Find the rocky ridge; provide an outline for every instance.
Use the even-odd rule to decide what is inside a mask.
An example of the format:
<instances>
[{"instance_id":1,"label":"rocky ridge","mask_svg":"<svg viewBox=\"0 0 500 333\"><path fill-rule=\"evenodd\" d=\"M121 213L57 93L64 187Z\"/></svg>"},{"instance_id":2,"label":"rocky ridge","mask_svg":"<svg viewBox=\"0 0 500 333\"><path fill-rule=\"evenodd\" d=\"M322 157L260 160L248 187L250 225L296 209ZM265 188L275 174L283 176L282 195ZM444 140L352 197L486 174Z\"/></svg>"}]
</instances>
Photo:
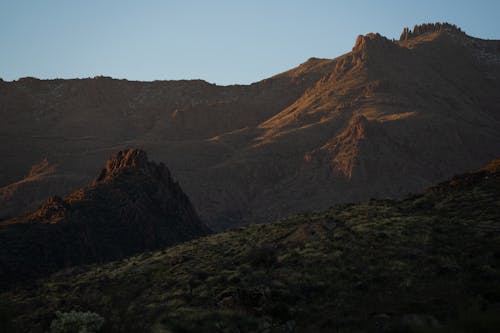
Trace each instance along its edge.
<instances>
[{"instance_id":1,"label":"rocky ridge","mask_svg":"<svg viewBox=\"0 0 500 333\"><path fill-rule=\"evenodd\" d=\"M25 183L16 185L0 206L0 216L16 215L27 210L23 194L31 190L34 202L55 194L62 196L90 182L98 171L102 160L112 152L132 146L147 150L156 160L168 161L170 170L178 177L200 215L212 228L221 229L249 223L270 221L280 216L327 207L334 203L384 197L399 198L459 173L475 169L500 154L500 42L474 38L446 23L414 28L403 40L393 41L374 33L358 37L352 51L334 59L312 58L295 68L251 85L217 86L201 81L175 81L133 82L103 78L76 80L43 80L27 79L2 83L3 93L0 97L0 115L5 119L0 135L8 138L0 148L4 161L0 167L0 182L6 185L19 182L32 167L46 157L58 166L57 171L34 191ZM70 178L66 175L80 175L80 179ZM71 179L57 183L56 179Z\"/></svg>"},{"instance_id":2,"label":"rocky ridge","mask_svg":"<svg viewBox=\"0 0 500 333\"><path fill-rule=\"evenodd\" d=\"M92 184L81 189L64 198L53 196L37 210L26 215L6 220L0 223L0 288L11 284L30 280L69 266L114 260L140 252L164 247L208 234L209 230L199 219L187 196L183 192L177 182L173 180L167 168L161 163L149 162L146 153L140 150L133 149L121 151L107 162L106 166Z\"/></svg>"}]
</instances>

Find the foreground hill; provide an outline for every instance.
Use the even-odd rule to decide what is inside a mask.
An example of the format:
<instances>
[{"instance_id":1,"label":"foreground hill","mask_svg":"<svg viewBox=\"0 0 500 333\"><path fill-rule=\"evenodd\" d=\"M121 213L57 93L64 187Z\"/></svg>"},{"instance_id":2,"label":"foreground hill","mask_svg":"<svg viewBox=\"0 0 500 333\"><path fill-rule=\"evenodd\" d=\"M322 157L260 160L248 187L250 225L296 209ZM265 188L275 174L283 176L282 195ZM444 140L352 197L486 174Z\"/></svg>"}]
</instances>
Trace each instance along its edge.
<instances>
[{"instance_id":1,"label":"foreground hill","mask_svg":"<svg viewBox=\"0 0 500 333\"><path fill-rule=\"evenodd\" d=\"M4 303L4 318L9 318L16 332L45 332L57 311L93 311L105 318L105 331L120 332L409 332L411 328L436 332L498 332L500 322L497 315L500 305L500 159L481 171L456 177L450 181L431 188L423 194L402 201L376 200L360 204L349 204L332 208L323 212L297 216L266 225L254 225L213 235L160 251L147 253L121 261L98 266L76 268L59 273L30 287L10 291L0 296Z\"/></svg>"},{"instance_id":2,"label":"foreground hill","mask_svg":"<svg viewBox=\"0 0 500 333\"><path fill-rule=\"evenodd\" d=\"M12 82L0 82L0 115L2 119L0 151L4 161L0 167L0 200L0 216L14 216L27 209L26 196L37 202L55 193L63 195L86 184L100 167L100 162L114 150L132 146L144 148L156 160L169 161L169 167L179 179L203 220L216 229L249 223L270 221L275 218L308 210L325 209L334 202L349 202L377 198L396 198L421 191L425 188L459 173L477 169L500 154L500 41L475 39L450 24L433 24L406 29L400 41L392 41L378 34L359 35L351 52L334 59L312 58L294 69L248 86L217 86L201 81L173 81L133 82L103 78L76 80L39 80L27 78ZM33 166L46 159L58 167L56 171L34 183L25 176Z\"/></svg>"},{"instance_id":3,"label":"foreground hill","mask_svg":"<svg viewBox=\"0 0 500 333\"><path fill-rule=\"evenodd\" d=\"M140 252L166 246L185 241L207 234L209 230L199 219L188 198L173 179L164 165L149 162L145 152L138 150L128 150L119 153L107 162L106 166L92 184L77 191L63 199L56 196L52 197L39 209L29 214L0 222L0 288L42 276L69 266L114 260Z\"/></svg>"}]
</instances>

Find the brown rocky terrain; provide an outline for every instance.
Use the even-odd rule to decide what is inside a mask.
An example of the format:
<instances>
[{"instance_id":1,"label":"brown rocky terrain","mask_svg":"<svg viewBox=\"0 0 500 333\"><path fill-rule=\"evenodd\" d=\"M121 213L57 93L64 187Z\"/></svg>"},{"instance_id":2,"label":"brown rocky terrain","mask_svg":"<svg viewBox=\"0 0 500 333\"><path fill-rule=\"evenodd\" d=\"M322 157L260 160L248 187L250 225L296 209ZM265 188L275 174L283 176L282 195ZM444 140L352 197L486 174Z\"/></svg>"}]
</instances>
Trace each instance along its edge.
<instances>
[{"instance_id":1,"label":"brown rocky terrain","mask_svg":"<svg viewBox=\"0 0 500 333\"><path fill-rule=\"evenodd\" d=\"M12 216L29 210L36 203L53 194L64 195L88 182L97 171L102 160L118 149L137 147L147 150L154 159L167 163L193 202L202 219L215 229L255 222L270 221L278 217L308 210L322 209L339 202L364 200L373 197L401 197L410 192L416 192L456 174L476 169L500 154L500 41L477 39L449 24L430 24L404 30L399 41L392 41L378 34L359 36L351 52L334 59L310 59L296 68L251 85L217 86L201 81L173 81L133 82L102 77L74 80L41 80L26 78L11 82L0 82L0 114L2 118L0 153L4 156L0 171L1 198L0 216ZM36 192L31 190L32 182L24 181L29 170L46 159L58 167L36 185Z\"/></svg>"},{"instance_id":2,"label":"brown rocky terrain","mask_svg":"<svg viewBox=\"0 0 500 333\"><path fill-rule=\"evenodd\" d=\"M0 288L15 282L21 282L48 274L64 267L119 259L136 253L154 249L193 239L208 234L209 230L199 219L188 198L170 175L169 171L162 163L158 164L148 161L146 153L140 150L121 151L107 162L106 166L92 183L64 198L53 196L37 210L29 214L0 222Z\"/></svg>"}]
</instances>

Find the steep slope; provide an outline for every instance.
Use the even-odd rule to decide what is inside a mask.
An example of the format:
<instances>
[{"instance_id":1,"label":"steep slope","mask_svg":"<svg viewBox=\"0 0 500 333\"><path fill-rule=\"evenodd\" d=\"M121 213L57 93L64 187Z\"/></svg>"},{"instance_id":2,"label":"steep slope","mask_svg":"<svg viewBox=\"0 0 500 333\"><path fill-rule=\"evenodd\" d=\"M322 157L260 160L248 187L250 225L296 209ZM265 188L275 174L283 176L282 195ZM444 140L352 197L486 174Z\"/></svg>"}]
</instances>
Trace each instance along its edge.
<instances>
[{"instance_id":1,"label":"steep slope","mask_svg":"<svg viewBox=\"0 0 500 333\"><path fill-rule=\"evenodd\" d=\"M118 149L124 149L132 145L151 151L156 159L171 161L171 168L182 172L183 184L191 180L190 170L193 164L205 168L226 158L234 149L225 145L213 144L209 139L215 135L257 125L283 108L301 95L321 75L313 70L300 73L285 74L247 86L218 86L199 80L138 82L99 77L91 79L59 80L40 80L33 78L25 78L12 82L0 81L0 115L2 119L0 152L4 158L0 168L0 186L7 187L4 191L7 202L0 204L0 217L18 215L34 209L37 203L54 194L64 195L87 184L99 169L102 160ZM24 199L26 186L18 186L32 166L46 159L58 165L57 172L51 175L49 182L66 183L67 175L76 175L63 187L46 184L37 188L31 204ZM201 184L192 184L197 190Z\"/></svg>"},{"instance_id":2,"label":"steep slope","mask_svg":"<svg viewBox=\"0 0 500 333\"><path fill-rule=\"evenodd\" d=\"M315 174L322 166L334 178L340 176L349 179L349 188L361 186L372 195L399 195L403 192L415 191L455 172L477 167L477 163L493 158L500 148L499 133L499 113L500 99L495 92L499 87L499 66L495 67L490 71L489 64L481 63L467 43L473 39L444 30L427 33L423 39L394 43L377 34L371 34L359 37L351 53L337 60L336 71L287 109L261 125L269 131L263 137L264 144L275 142L282 148L288 143L308 142L301 137L309 136L310 145L302 148L307 162L317 164L310 172ZM361 188L355 191L359 195Z\"/></svg>"},{"instance_id":3,"label":"steep slope","mask_svg":"<svg viewBox=\"0 0 500 333\"><path fill-rule=\"evenodd\" d=\"M148 161L145 152L138 150L128 150L119 153L107 162L106 166L92 184L62 199L56 196L52 197L39 209L29 214L0 222L0 287L42 276L64 267L95 262L103 262L128 256L132 254L189 240L206 234L210 231L200 221L188 198L173 180L165 166Z\"/></svg>"},{"instance_id":4,"label":"steep slope","mask_svg":"<svg viewBox=\"0 0 500 333\"><path fill-rule=\"evenodd\" d=\"M27 79L1 84L0 112L7 125L0 130L0 134L9 139L0 144L0 153L5 157L0 169L4 184L18 181L30 167L47 157L59 165L60 174L94 175L103 157L111 152L131 145L145 149L157 160L169 161L169 166L180 180L200 215L212 228L219 229L258 221L264 222L287 214L326 208L333 202L359 201L371 198L398 198L460 173L477 168L500 154L500 41L477 40L450 24L430 24L404 30L400 41L392 41L378 34L359 36L351 52L334 59L311 59L294 69L248 86L219 87L200 81L134 82L106 78L44 81ZM12 200L8 205L21 211L27 207ZM81 181L75 181L68 191L83 185ZM47 191L36 194L40 197L54 194Z\"/></svg>"},{"instance_id":5,"label":"steep slope","mask_svg":"<svg viewBox=\"0 0 500 333\"><path fill-rule=\"evenodd\" d=\"M32 287L10 291L0 295L5 307L4 317L11 319L12 328L17 332L43 332L49 325L56 311L93 311L106 318L105 330L111 332L321 332L427 332L480 332L495 333L499 329L500 289L500 159L480 171L463 175L429 189L423 194L402 201L376 200L360 204L350 204L334 207L326 211L293 217L267 225L254 225L217 234L157 252L147 253L122 261L86 268L77 268L56 274Z\"/></svg>"},{"instance_id":6,"label":"steep slope","mask_svg":"<svg viewBox=\"0 0 500 333\"><path fill-rule=\"evenodd\" d=\"M47 193L69 194L71 187L75 185L87 181L84 175L73 174L65 172L61 172L58 165L51 163L46 159L32 166L27 176L21 180L0 188L0 211L3 215L0 220L3 220L16 215L27 212L33 207L39 207L46 199Z\"/></svg>"},{"instance_id":7,"label":"steep slope","mask_svg":"<svg viewBox=\"0 0 500 333\"><path fill-rule=\"evenodd\" d=\"M403 41L393 42L377 34L370 34L358 37L352 52L336 59L327 61L329 70L316 84L288 107L259 126L261 131L249 146L219 166L221 174L236 174L236 183L251 184L250 188L261 189L239 200L243 216L252 215L265 222L267 216L282 216L281 212L296 212L327 207L329 203L364 200L373 197L400 197L412 192L417 192L454 174L477 168L500 153L500 96L496 93L500 88L500 43L496 41L483 41L467 36L461 32L436 26L435 29Z\"/></svg>"}]
</instances>

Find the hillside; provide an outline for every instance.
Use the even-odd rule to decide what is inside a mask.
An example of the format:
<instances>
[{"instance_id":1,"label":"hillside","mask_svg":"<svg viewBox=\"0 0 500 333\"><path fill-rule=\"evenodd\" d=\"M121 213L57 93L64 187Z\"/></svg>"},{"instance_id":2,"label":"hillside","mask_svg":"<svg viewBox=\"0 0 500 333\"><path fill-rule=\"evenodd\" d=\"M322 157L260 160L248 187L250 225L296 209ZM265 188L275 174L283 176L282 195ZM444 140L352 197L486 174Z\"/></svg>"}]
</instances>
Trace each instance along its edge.
<instances>
[{"instance_id":1,"label":"hillside","mask_svg":"<svg viewBox=\"0 0 500 333\"><path fill-rule=\"evenodd\" d=\"M295 68L251 85L217 86L201 81L173 81L133 82L102 77L76 80L41 80L27 78L12 82L0 82L0 115L3 120L0 149L3 159L0 169L0 216L15 216L34 208L26 201L37 203L54 194L65 195L89 182L99 169L102 160L118 149L139 147L149 152L153 159L166 162L183 186L203 220L216 230L257 222L265 222L294 213L327 208L330 204L381 198L401 198L457 174L476 169L500 154L500 41L476 39L450 24L427 24L404 30L401 40L393 41L375 33L358 37L351 52L334 59L312 58ZM35 185L25 179L30 169L46 159L58 167L56 171Z\"/></svg>"},{"instance_id":2,"label":"hillside","mask_svg":"<svg viewBox=\"0 0 500 333\"><path fill-rule=\"evenodd\" d=\"M94 311L105 318L105 330L111 332L408 332L498 332L500 303L500 159L480 171L455 177L418 195L401 201L381 200L336 206L325 211L292 217L267 225L253 225L216 234L163 250L144 254L104 265L76 268L58 273L29 287L13 290L0 295L4 307L3 318L9 318L16 332L45 332L57 311Z\"/></svg>"},{"instance_id":3,"label":"hillside","mask_svg":"<svg viewBox=\"0 0 500 333\"><path fill-rule=\"evenodd\" d=\"M163 165L148 161L146 153L139 150L119 151L116 156L107 161L106 166L92 183L64 198L53 196L37 210L28 214L0 222L0 290L10 285L31 280L70 266L115 260L138 253L193 239L208 234L209 230L199 219L187 196L183 193L180 187L172 178L167 168Z\"/></svg>"}]
</instances>

